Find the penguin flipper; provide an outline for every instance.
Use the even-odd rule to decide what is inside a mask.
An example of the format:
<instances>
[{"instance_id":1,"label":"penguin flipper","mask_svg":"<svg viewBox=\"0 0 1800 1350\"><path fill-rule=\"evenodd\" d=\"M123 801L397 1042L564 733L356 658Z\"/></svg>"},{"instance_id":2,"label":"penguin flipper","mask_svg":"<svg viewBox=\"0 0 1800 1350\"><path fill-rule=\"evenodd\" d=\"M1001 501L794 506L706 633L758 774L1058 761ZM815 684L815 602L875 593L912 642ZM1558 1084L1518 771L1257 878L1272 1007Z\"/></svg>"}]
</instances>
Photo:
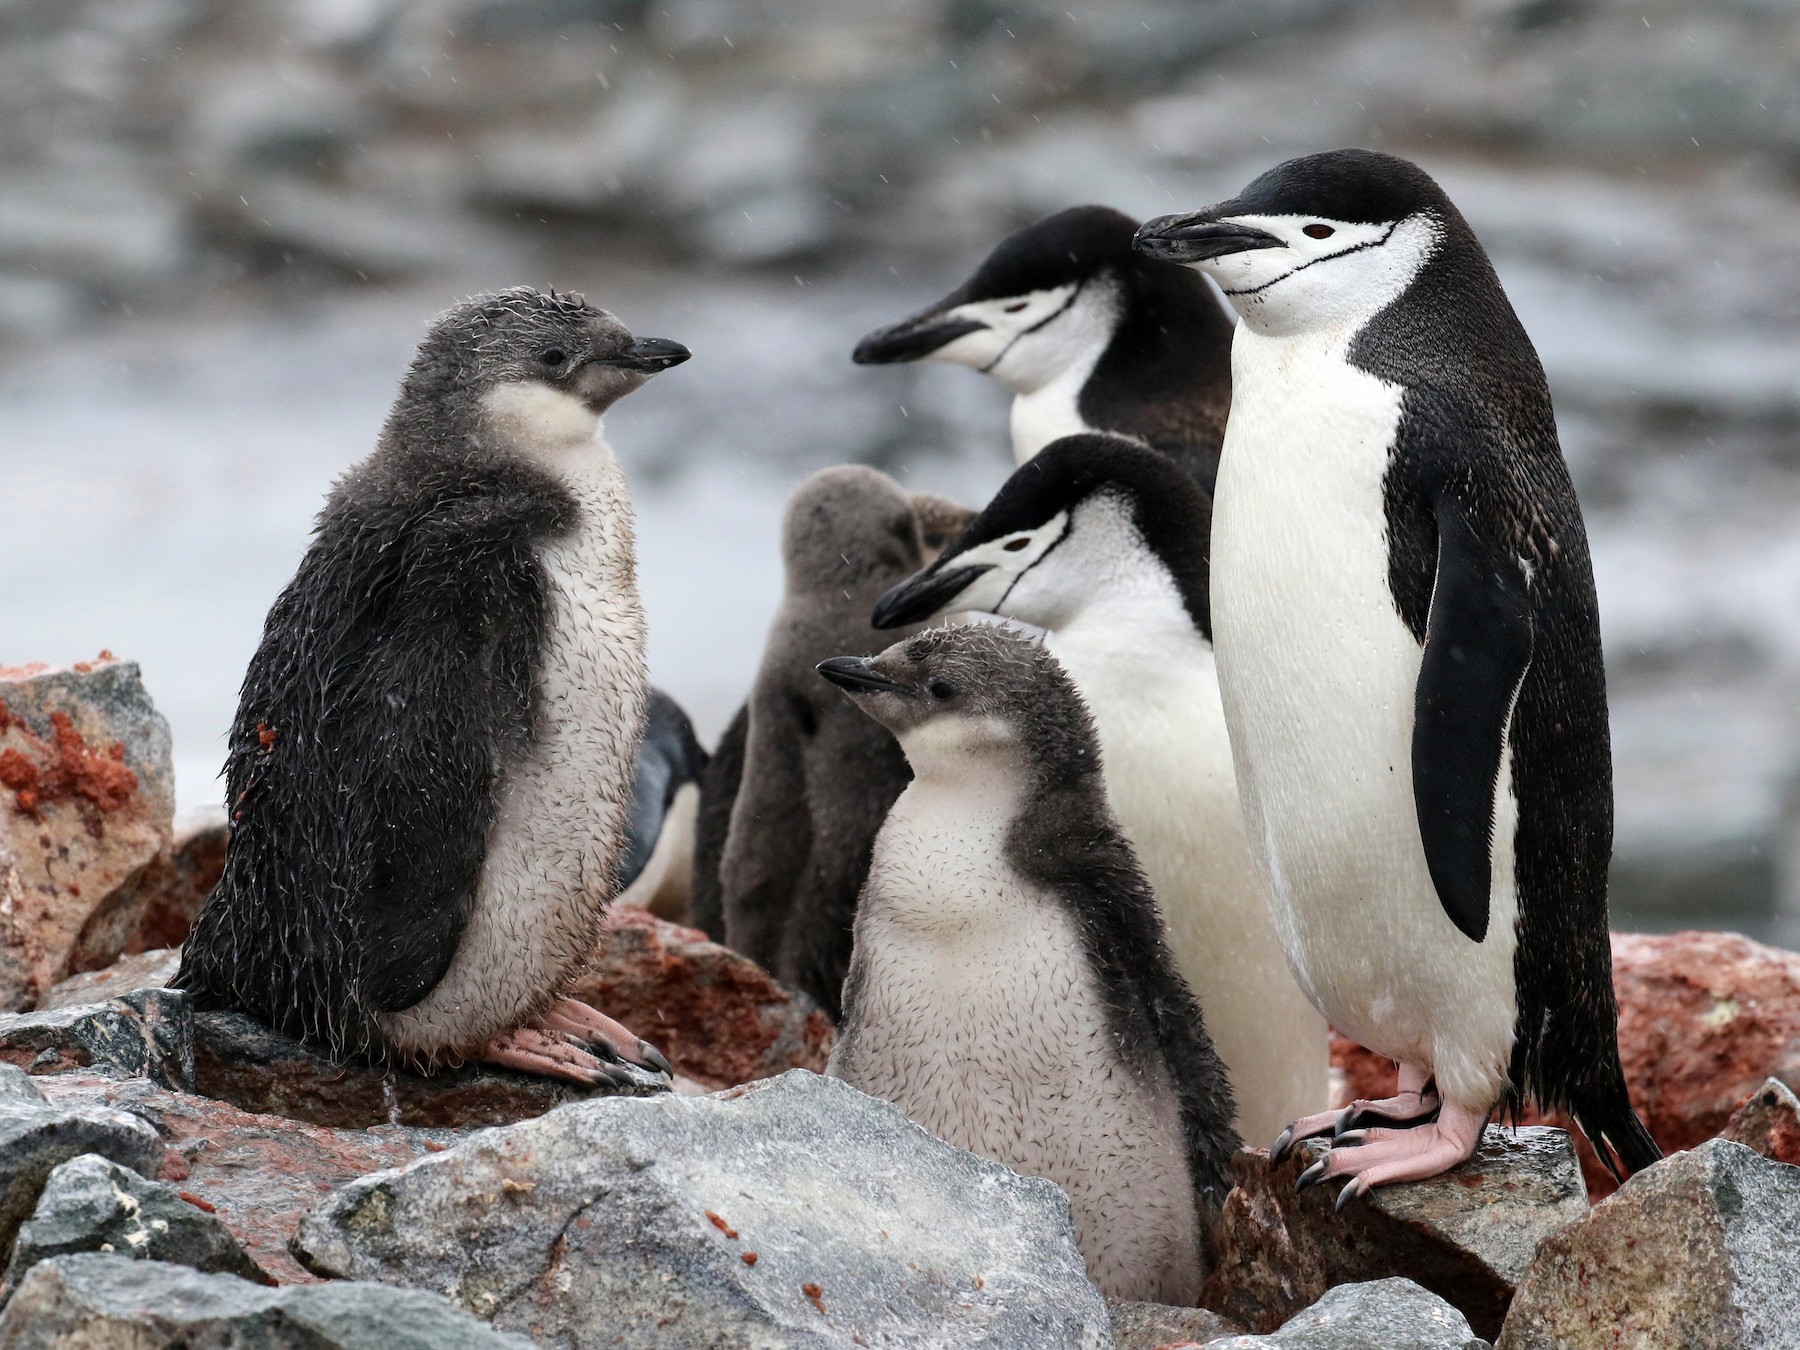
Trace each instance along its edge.
<instances>
[{"instance_id":1,"label":"penguin flipper","mask_svg":"<svg viewBox=\"0 0 1800 1350\"><path fill-rule=\"evenodd\" d=\"M1533 654L1533 629L1524 573L1518 560L1504 556L1472 528L1465 506L1446 490L1437 502L1438 555L1421 667L1417 682L1411 759L1416 812L1429 873L1447 916L1471 941L1482 942L1488 930L1495 804L1512 710Z\"/></svg>"}]
</instances>

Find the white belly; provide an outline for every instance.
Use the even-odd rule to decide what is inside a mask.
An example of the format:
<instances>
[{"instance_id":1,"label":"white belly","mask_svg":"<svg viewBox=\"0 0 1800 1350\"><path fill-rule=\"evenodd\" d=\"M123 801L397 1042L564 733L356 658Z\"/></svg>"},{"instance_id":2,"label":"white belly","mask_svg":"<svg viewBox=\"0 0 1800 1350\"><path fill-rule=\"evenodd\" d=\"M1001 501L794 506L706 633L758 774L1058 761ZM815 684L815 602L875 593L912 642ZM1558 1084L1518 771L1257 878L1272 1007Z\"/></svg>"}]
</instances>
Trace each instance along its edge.
<instances>
[{"instance_id":1,"label":"white belly","mask_svg":"<svg viewBox=\"0 0 1800 1350\"><path fill-rule=\"evenodd\" d=\"M1168 1081L1141 1082L1121 1060L1077 935L1060 905L1024 889L1003 860L1004 829L1013 809L916 781L900 798L877 840L867 891L858 910L848 1018L828 1071L895 1104L931 1133L958 1146L1059 1184L1070 1197L1077 1239L1095 1284L1109 1296L1191 1304L1202 1276L1200 1239L1177 1102Z\"/></svg>"},{"instance_id":2,"label":"white belly","mask_svg":"<svg viewBox=\"0 0 1800 1350\"><path fill-rule=\"evenodd\" d=\"M1496 816L1491 924L1485 943L1471 943L1446 918L1426 869L1410 782L1413 700L1422 651L1398 616L1388 586L1382 484L1401 391L1351 367L1317 338L1266 338L1241 325L1234 344L1234 406L1223 449L1213 520L1212 607L1221 688L1248 825L1270 879L1280 936L1303 988L1335 1027L1379 1052L1435 1072L1446 1097L1480 1109L1500 1093L1514 1031L1513 802L1508 768Z\"/></svg>"},{"instance_id":3,"label":"white belly","mask_svg":"<svg viewBox=\"0 0 1800 1350\"><path fill-rule=\"evenodd\" d=\"M1049 634L1045 643L1065 667L1095 717L1110 803L1157 895L1176 962L1201 1003L1209 1032L1231 1078L1238 1105L1237 1127L1248 1142L1264 1145L1296 1118L1328 1106L1328 1038L1325 1025L1292 976L1245 832L1211 648L1194 629L1145 642L1142 627L1076 623Z\"/></svg>"},{"instance_id":4,"label":"white belly","mask_svg":"<svg viewBox=\"0 0 1800 1350\"><path fill-rule=\"evenodd\" d=\"M539 726L532 753L506 774L470 921L446 976L420 1004L382 1019L382 1031L401 1049L473 1045L512 1028L541 1008L586 962L597 943L623 841L645 704L644 621L636 584L631 509L623 477L609 447L596 440L563 476L580 506L581 520L573 536L548 544L539 554L549 584L550 628L538 666Z\"/></svg>"}]
</instances>

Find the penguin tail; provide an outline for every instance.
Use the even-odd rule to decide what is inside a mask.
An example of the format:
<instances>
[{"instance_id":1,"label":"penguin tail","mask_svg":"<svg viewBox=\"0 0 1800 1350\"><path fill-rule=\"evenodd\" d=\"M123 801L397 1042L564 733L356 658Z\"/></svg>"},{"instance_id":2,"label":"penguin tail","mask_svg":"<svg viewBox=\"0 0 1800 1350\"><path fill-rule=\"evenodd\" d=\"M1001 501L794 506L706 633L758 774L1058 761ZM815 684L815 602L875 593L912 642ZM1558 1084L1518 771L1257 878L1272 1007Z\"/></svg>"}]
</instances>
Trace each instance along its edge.
<instances>
[{"instance_id":1,"label":"penguin tail","mask_svg":"<svg viewBox=\"0 0 1800 1350\"><path fill-rule=\"evenodd\" d=\"M1662 1160L1662 1152L1630 1103L1622 1071L1615 1070L1613 1081L1597 1092L1585 1094L1571 1103L1571 1113L1602 1163L1618 1182Z\"/></svg>"}]
</instances>

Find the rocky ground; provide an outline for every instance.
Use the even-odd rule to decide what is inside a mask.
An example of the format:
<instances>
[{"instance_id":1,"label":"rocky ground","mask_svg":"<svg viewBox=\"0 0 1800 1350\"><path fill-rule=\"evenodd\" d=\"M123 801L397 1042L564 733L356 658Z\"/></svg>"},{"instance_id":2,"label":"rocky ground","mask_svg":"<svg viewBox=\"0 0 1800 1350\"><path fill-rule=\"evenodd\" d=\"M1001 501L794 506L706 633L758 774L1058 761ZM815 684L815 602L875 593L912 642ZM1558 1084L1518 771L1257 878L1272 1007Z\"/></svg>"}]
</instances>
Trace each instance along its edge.
<instances>
[{"instance_id":1,"label":"rocky ground","mask_svg":"<svg viewBox=\"0 0 1800 1350\"><path fill-rule=\"evenodd\" d=\"M1724 933L1614 936L1622 1047L1634 1102L1671 1157L1617 1189L1563 1128L1490 1128L1477 1157L1442 1179L1380 1191L1337 1212L1332 1188L1293 1189L1316 1144L1276 1167L1255 1147L1239 1152L1200 1309L1106 1302L1086 1280L1061 1191L934 1140L888 1105L821 1076L834 1032L816 1006L701 934L642 912L620 911L577 992L659 1042L676 1069L594 1092L478 1067L425 1076L332 1062L238 1014L199 1011L168 987L186 926L223 862L224 820L173 825L168 734L132 664L107 658L72 669L0 670L0 914L13 980L0 999L0 1350L118 1344L445 1350L492 1346L1291 1347L1295 1350L1538 1350L1619 1344L1772 1347L1800 1344L1794 1233L1800 1225L1800 957ZM1392 1067L1344 1042L1334 1052L1343 1098L1390 1089Z\"/></svg>"}]
</instances>

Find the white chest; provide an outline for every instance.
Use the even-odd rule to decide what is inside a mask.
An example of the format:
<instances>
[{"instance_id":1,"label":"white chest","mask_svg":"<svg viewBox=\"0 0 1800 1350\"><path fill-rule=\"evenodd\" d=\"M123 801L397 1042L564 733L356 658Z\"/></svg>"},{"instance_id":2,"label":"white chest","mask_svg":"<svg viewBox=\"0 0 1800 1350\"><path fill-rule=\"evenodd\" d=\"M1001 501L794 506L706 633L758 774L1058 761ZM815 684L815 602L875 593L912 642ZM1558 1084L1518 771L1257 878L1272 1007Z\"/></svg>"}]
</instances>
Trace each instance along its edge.
<instances>
[{"instance_id":1,"label":"white chest","mask_svg":"<svg viewBox=\"0 0 1800 1350\"><path fill-rule=\"evenodd\" d=\"M1023 884L1004 862L1004 837L1014 806L918 780L903 793L877 840L869 881L856 921L852 1006L830 1070L865 1091L889 1099L939 1138L1061 1185L1071 1198L1077 1237L1095 1284L1113 1296L1171 1301L1193 1296L1201 1276L1199 1236L1177 1105L1168 1081L1143 1081L1127 1067L1107 1027L1105 1012L1072 920L1061 907Z\"/></svg>"}]
</instances>

